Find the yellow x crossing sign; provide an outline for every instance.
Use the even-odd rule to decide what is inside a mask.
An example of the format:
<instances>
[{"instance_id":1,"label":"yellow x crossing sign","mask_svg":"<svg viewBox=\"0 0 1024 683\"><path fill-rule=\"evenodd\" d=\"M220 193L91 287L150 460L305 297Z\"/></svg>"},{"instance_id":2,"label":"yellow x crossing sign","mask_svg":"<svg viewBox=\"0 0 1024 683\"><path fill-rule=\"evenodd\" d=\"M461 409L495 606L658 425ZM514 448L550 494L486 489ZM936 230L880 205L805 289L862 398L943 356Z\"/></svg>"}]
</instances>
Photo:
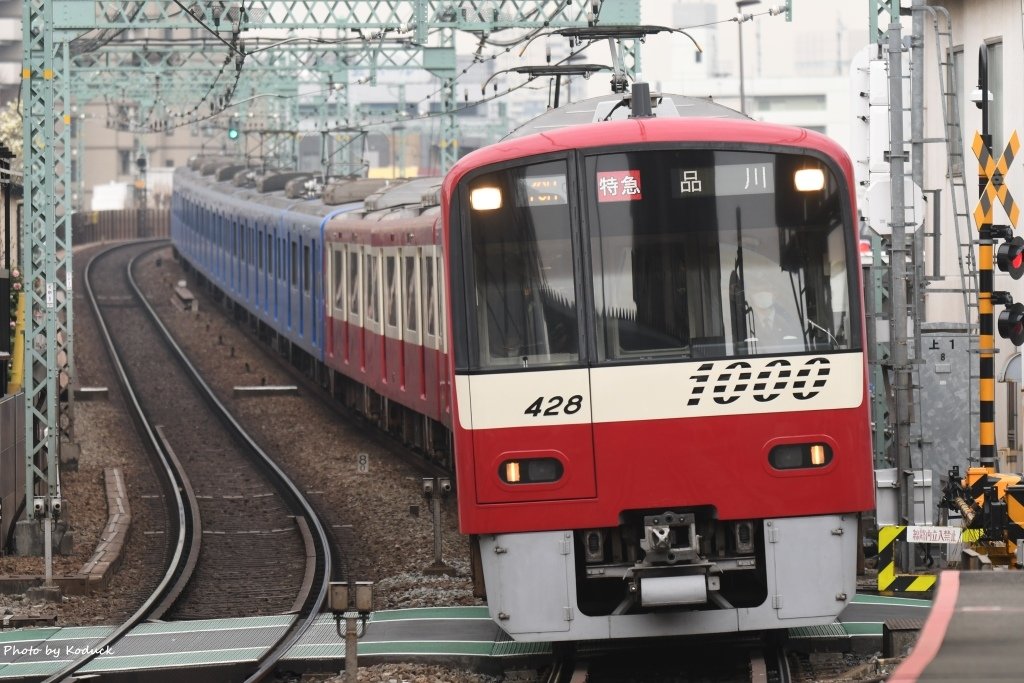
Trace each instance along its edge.
<instances>
[{"instance_id":1,"label":"yellow x crossing sign","mask_svg":"<svg viewBox=\"0 0 1024 683\"><path fill-rule=\"evenodd\" d=\"M1001 157L996 161L983 142L981 134L977 131L971 146L979 162L979 174L988 180L973 214L979 229L982 224L991 225L993 221L993 207L996 200L1001 203L1012 225L1016 227L1020 213L1020 209L1015 202L1005 182L1005 177L1019 150L1020 144L1016 131L1014 131Z\"/></svg>"}]
</instances>

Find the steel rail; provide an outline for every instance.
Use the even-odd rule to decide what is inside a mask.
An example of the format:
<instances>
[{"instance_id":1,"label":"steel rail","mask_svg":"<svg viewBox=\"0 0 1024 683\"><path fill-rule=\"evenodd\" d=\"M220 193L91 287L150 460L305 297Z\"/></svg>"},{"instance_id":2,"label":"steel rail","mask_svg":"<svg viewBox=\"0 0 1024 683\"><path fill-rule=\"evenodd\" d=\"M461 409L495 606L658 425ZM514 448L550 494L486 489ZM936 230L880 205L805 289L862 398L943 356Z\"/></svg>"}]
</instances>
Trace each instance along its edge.
<instances>
[{"instance_id":1,"label":"steel rail","mask_svg":"<svg viewBox=\"0 0 1024 683\"><path fill-rule=\"evenodd\" d=\"M246 678L246 682L262 681L274 671L277 663L313 624L326 597L331 576L331 550L325 529L310 503L289 478L255 442L216 397L146 300L132 274L138 260L153 251L167 246L167 239L143 240L155 246L135 256L128 265L127 276L136 297L179 360L221 421L237 436L295 514L306 545L306 556L312 560L312 569L308 566L299 595L294 604L297 614L283 634L256 662L255 671ZM158 429L149 425L110 335L90 283L92 262L117 250L138 247L139 241L114 246L99 253L86 268L86 290L121 386L133 410L133 418L158 461L162 487L177 507L178 531L172 559L159 585L136 612L90 651L47 679L44 683L67 681L108 647L117 642L144 620L159 618L172 606L188 582L196 563L201 536L196 501L186 475Z\"/></svg>"},{"instance_id":2,"label":"steel rail","mask_svg":"<svg viewBox=\"0 0 1024 683\"><path fill-rule=\"evenodd\" d=\"M271 480L278 492L300 520L304 521L310 533L302 536L312 540L312 547L307 547L306 556L313 559L317 579L311 582L303 581L302 590L307 591L306 595L300 595L295 603L303 605L289 627L258 661L256 671L246 678L246 683L255 683L263 680L274 671L277 663L298 641L307 630L312 627L327 596L331 577L331 545L322 522L309 500L270 456L266 454L218 398L212 388L208 385L149 304L135 280L132 274L141 253L128 266L129 280L137 296L164 338L216 414L237 436ZM169 246L169 240L164 239L150 251Z\"/></svg>"},{"instance_id":3,"label":"steel rail","mask_svg":"<svg viewBox=\"0 0 1024 683\"><path fill-rule=\"evenodd\" d=\"M175 591L183 576L185 566L191 553L191 544L200 542L192 531L194 520L190 517L198 510L187 505L183 492L188 483L179 464L167 455L162 438L147 420L114 344L91 284L92 265L101 258L119 250L137 246L137 243L114 245L97 254L86 266L84 281L88 299L119 383L127 402L131 407L131 417L155 461L161 486L169 500L173 500L177 511L176 519L172 516L172 524L176 523L177 529L168 534L169 539L176 536L172 558L159 584L137 611L89 651L46 679L42 683L54 683L67 680L109 647L121 639L136 626L150 616L167 595Z\"/></svg>"}]
</instances>

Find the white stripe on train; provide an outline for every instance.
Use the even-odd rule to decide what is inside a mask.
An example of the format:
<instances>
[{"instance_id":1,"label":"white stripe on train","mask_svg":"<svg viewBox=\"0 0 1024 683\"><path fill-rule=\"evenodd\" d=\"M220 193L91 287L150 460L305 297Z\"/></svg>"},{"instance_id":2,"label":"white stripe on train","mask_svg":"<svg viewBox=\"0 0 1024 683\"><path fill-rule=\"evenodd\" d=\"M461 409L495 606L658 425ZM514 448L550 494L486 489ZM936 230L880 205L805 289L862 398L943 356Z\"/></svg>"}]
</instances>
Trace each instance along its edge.
<instances>
[{"instance_id":1,"label":"white stripe on train","mask_svg":"<svg viewBox=\"0 0 1024 683\"><path fill-rule=\"evenodd\" d=\"M840 353L776 357L740 358L660 364L467 375L455 376L460 425L466 429L486 429L683 418L855 408L863 403L863 353Z\"/></svg>"}]
</instances>

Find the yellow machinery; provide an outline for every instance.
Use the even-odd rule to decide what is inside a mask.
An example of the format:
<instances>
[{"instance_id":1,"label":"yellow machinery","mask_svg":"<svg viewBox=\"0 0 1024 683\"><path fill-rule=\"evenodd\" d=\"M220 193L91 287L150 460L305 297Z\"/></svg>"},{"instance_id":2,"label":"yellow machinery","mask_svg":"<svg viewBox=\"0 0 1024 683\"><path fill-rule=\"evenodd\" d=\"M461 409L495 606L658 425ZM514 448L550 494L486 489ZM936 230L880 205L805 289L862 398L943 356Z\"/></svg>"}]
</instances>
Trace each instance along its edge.
<instances>
[{"instance_id":1,"label":"yellow machinery","mask_svg":"<svg viewBox=\"0 0 1024 683\"><path fill-rule=\"evenodd\" d=\"M940 504L962 515L965 528L982 530L981 536L973 545L974 551L989 558L993 565L1017 568L1021 563L1017 555L1017 545L1024 543L1024 474L999 474L989 467L973 467L968 469L966 477L961 479L959 467L952 467Z\"/></svg>"}]
</instances>

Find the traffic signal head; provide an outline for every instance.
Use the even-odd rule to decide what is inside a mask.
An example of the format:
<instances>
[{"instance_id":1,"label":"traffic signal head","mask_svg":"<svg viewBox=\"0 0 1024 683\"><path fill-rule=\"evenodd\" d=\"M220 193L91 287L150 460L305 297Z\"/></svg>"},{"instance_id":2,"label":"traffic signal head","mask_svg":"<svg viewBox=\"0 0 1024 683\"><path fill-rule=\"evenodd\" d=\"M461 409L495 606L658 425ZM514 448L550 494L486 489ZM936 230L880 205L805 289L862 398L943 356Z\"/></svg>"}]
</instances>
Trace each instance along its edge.
<instances>
[{"instance_id":1,"label":"traffic signal head","mask_svg":"<svg viewBox=\"0 0 1024 683\"><path fill-rule=\"evenodd\" d=\"M234 125L230 125L228 129L227 133L229 140L237 140L240 134L238 127Z\"/></svg>"},{"instance_id":2,"label":"traffic signal head","mask_svg":"<svg viewBox=\"0 0 1024 683\"><path fill-rule=\"evenodd\" d=\"M1016 346L1024 345L1024 304L1020 303L1013 303L1006 306L1004 310L999 313L997 325L999 334L1002 338L1008 339Z\"/></svg>"},{"instance_id":3,"label":"traffic signal head","mask_svg":"<svg viewBox=\"0 0 1024 683\"><path fill-rule=\"evenodd\" d=\"M1024 276L1024 237L1016 236L1001 244L998 248L996 256L997 265L1000 270L1009 273L1013 279L1017 280Z\"/></svg>"}]
</instances>

